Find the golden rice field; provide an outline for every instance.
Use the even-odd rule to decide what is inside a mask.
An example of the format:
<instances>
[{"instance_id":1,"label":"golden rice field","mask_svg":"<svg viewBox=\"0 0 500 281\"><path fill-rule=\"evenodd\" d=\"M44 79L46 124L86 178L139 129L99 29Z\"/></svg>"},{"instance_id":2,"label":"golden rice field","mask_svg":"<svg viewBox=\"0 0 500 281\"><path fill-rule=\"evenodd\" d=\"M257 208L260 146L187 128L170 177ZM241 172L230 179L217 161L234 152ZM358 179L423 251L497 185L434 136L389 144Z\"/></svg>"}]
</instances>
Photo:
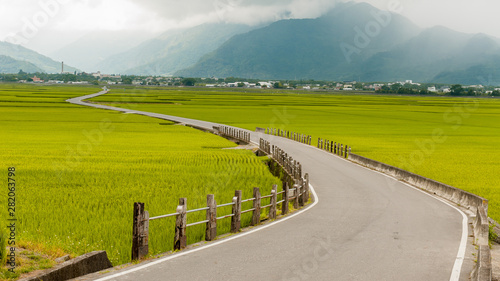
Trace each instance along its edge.
<instances>
[{"instance_id":1,"label":"golden rice field","mask_svg":"<svg viewBox=\"0 0 500 281\"><path fill-rule=\"evenodd\" d=\"M253 130L257 127L273 127L313 135L313 145L319 137L352 146L354 153L405 169L490 199L489 216L500 222L500 151L498 144L500 137L500 99L484 98L420 97L410 96L351 94L297 91L257 91L225 89L164 89L158 88L140 89L117 87L107 95L98 97L92 100L123 107L127 106L117 102L124 98L129 101L139 110L161 113L221 123Z\"/></svg>"},{"instance_id":2,"label":"golden rice field","mask_svg":"<svg viewBox=\"0 0 500 281\"><path fill-rule=\"evenodd\" d=\"M106 250L114 265L130 262L131 253L133 202L143 202L152 217L175 212L179 197L188 197L188 209L206 206L206 194L214 194L218 203L230 203L235 190L242 190L245 198L251 198L253 187L261 187L263 193L269 193L273 184L278 184L279 180L271 175L262 159L255 156L251 151L226 149L236 147L234 143L214 135L161 120L135 115L130 115L72 105L64 101L69 98L97 92L99 88L28 86L0 84L0 121L2 125L0 151L4 182L7 187L7 167L16 167L16 191L17 241L34 243L48 249L59 249L77 256L94 250ZM174 218L150 222L150 254L157 254L173 249ZM7 191L6 187L0 197L0 224L5 226L7 217ZM204 238L204 226L188 228L189 244ZM230 228L228 223L219 224L219 233L227 232ZM249 225L250 217L244 215L242 224ZM189 221L193 221L196 216L188 215ZM222 213L230 209L218 210Z\"/></svg>"}]
</instances>

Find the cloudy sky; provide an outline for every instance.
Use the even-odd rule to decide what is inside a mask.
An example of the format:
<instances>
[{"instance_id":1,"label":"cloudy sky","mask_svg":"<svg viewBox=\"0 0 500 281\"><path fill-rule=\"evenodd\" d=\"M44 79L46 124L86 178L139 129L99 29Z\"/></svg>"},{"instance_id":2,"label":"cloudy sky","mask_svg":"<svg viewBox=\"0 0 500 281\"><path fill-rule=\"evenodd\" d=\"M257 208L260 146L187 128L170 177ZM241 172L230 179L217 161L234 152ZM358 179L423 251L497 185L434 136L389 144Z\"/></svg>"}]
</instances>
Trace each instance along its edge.
<instances>
[{"instance_id":1,"label":"cloudy sky","mask_svg":"<svg viewBox=\"0 0 500 281\"><path fill-rule=\"evenodd\" d=\"M134 0L0 0L0 39L20 44L46 54L54 51L60 46L71 43L85 34L101 31L131 30L154 34L173 28L194 26L202 23L219 21L255 24L287 18L311 18L319 16L334 5L338 0ZM500 1L496 0L372 0L361 1L357 2L367 2L381 9L386 9L395 2L401 5L403 14L422 27L428 27L436 25L443 25L462 32L473 33L481 32L500 37L499 19Z\"/></svg>"}]
</instances>

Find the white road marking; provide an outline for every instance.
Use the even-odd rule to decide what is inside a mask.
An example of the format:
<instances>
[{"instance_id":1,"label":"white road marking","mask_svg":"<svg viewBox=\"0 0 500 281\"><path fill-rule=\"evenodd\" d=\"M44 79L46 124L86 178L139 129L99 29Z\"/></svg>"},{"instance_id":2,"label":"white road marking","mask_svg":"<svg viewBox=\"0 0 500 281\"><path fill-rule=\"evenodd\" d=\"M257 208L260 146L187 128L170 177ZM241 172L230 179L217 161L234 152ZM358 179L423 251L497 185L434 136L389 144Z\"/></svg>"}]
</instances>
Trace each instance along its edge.
<instances>
[{"instance_id":1,"label":"white road marking","mask_svg":"<svg viewBox=\"0 0 500 281\"><path fill-rule=\"evenodd\" d=\"M319 203L319 199L312 185L310 183L310 190L314 198L314 202L310 205L304 209L297 212L291 215L278 220L274 222L240 234L231 237L211 244L194 249L178 253L167 257L161 258L153 262L122 272L98 279L95 281L102 281L109 280L135 272L170 260L203 250L225 243L233 240L238 239L251 234L257 232L286 221L295 217L311 209Z\"/></svg>"},{"instance_id":2,"label":"white road marking","mask_svg":"<svg viewBox=\"0 0 500 281\"><path fill-rule=\"evenodd\" d=\"M413 189L421 192L445 204L458 211L462 216L462 234L459 248L452 271L452 273L450 277L450 281L458 281L460 278L461 271L465 255L467 245L468 229L468 218L466 214L462 211L445 200L439 197L433 195L423 190L409 184L401 181L394 177L389 175L369 168L348 160L344 158L339 156L340 159L347 162L356 164L360 167L379 174L386 176ZM316 149L325 153L333 156L336 155L326 151L318 148L314 146L310 146Z\"/></svg>"},{"instance_id":3,"label":"white road marking","mask_svg":"<svg viewBox=\"0 0 500 281\"><path fill-rule=\"evenodd\" d=\"M123 272L99 279L98 281L110 280L110 279L125 275L154 265L186 255L219 245L235 239L237 239L275 225L288 220L311 209L313 207L320 201L312 185L310 185L311 191L315 199L313 203L306 208L294 214L269 224L247 232L222 240L218 242L195 249L186 251L181 253L166 257L158 260ZM361 165L357 164L359 166L366 169L380 174L393 179L415 190L417 190L451 207L459 212L462 216L462 235L458 253L452 270L452 274L450 277L450 281L454 281L459 280L462 267L465 256L468 232L468 217L461 210L444 200L420 189L406 183L400 181L394 177L381 172L370 169ZM331 153L311 145L311 147L330 155L335 155ZM90 98L102 94L100 93L87 97ZM353 163L341 157L339 158L347 162Z\"/></svg>"}]
</instances>

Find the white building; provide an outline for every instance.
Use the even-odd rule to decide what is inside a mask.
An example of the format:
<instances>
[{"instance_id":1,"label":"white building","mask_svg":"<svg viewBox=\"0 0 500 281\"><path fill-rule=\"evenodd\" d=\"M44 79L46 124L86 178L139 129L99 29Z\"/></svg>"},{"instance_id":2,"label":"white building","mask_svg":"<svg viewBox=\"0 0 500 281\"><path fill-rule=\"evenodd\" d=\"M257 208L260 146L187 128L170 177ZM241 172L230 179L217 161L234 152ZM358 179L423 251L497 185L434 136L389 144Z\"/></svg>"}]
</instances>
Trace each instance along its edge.
<instances>
[{"instance_id":1,"label":"white building","mask_svg":"<svg viewBox=\"0 0 500 281\"><path fill-rule=\"evenodd\" d=\"M260 86L262 87L273 88L274 85L272 83L268 82L259 82L258 84L262 85Z\"/></svg>"}]
</instances>

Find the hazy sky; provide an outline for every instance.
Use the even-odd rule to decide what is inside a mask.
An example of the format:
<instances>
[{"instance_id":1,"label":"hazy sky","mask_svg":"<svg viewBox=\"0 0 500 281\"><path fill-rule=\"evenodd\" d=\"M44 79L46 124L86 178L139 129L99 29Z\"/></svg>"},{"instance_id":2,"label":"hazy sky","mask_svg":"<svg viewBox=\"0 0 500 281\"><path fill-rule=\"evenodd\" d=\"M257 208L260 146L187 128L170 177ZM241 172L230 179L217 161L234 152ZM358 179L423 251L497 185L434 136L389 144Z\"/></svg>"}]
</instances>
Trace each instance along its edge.
<instances>
[{"instance_id":1,"label":"hazy sky","mask_svg":"<svg viewBox=\"0 0 500 281\"><path fill-rule=\"evenodd\" d=\"M102 30L133 30L150 33L158 33L171 28L192 26L206 22L224 21L254 24L288 18L300 18L317 17L335 5L336 0L15 0L0 0L0 40L6 40L13 43L18 43L45 54L74 41L85 34ZM367 2L381 9L387 9L391 2L401 3L402 14L423 28L437 25L443 25L462 32L473 33L481 32L500 37L500 22L498 14L500 13L500 1L496 0L367 0L361 2Z\"/></svg>"}]
</instances>

